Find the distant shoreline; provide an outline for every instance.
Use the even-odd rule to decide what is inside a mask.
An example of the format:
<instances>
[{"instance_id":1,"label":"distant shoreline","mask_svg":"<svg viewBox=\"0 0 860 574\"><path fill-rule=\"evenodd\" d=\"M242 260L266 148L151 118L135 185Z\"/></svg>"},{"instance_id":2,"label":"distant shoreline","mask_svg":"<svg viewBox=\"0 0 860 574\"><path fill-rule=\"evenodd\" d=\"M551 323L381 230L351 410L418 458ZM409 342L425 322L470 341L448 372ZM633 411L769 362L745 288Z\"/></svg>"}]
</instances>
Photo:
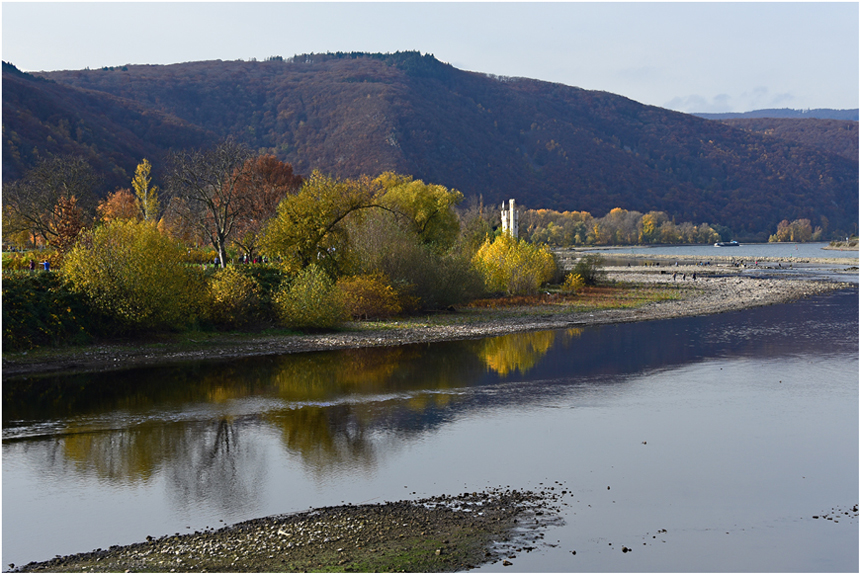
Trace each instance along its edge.
<instances>
[{"instance_id":1,"label":"distant shoreline","mask_svg":"<svg viewBox=\"0 0 860 574\"><path fill-rule=\"evenodd\" d=\"M616 253L616 255L627 257L671 258L697 260L727 257L751 259L750 255L732 255L734 248L715 248L714 255L708 255L664 254L654 254L650 249L655 248L694 247L706 248L711 246L702 244L661 244L657 245L631 245L554 248L553 251L564 253L575 253L600 252L609 255L616 251L631 250L630 252ZM771 256L756 256L758 260L789 261L824 264L845 263L848 258L836 257L821 257L785 256L781 257ZM851 242L838 242L836 246L829 245L820 247L822 250L839 251L857 251L860 257L860 249L856 244L851 247ZM741 242L740 247L760 245L805 245L802 243L757 244L753 243L745 244Z\"/></svg>"},{"instance_id":2,"label":"distant shoreline","mask_svg":"<svg viewBox=\"0 0 860 574\"><path fill-rule=\"evenodd\" d=\"M852 241L847 241L833 242L829 245L821 248L827 250L850 251L860 251L860 242L856 240Z\"/></svg>"}]
</instances>

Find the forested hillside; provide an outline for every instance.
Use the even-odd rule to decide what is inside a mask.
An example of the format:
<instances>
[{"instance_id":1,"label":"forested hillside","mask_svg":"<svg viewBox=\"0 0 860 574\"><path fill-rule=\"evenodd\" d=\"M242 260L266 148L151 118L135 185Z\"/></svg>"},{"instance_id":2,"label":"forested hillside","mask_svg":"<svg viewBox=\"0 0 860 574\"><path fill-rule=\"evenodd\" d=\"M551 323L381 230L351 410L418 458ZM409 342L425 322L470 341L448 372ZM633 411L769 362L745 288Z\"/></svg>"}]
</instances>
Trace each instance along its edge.
<instances>
[{"instance_id":1,"label":"forested hillside","mask_svg":"<svg viewBox=\"0 0 860 574\"><path fill-rule=\"evenodd\" d=\"M128 187L136 165L144 157L160 157L169 147L195 147L216 141L214 134L173 116L106 93L87 90L27 74L4 62L2 74L3 183L17 179L40 159L53 155L83 155L104 178L103 190L111 190L120 185Z\"/></svg>"},{"instance_id":2,"label":"forested hillside","mask_svg":"<svg viewBox=\"0 0 860 574\"><path fill-rule=\"evenodd\" d=\"M858 162L858 122L846 120L814 119L745 118L722 120L725 124L745 130L759 133L776 138L797 143L808 147L812 147L828 153L832 153L853 161Z\"/></svg>"},{"instance_id":3,"label":"forested hillside","mask_svg":"<svg viewBox=\"0 0 860 574\"><path fill-rule=\"evenodd\" d=\"M808 218L817 226L826 218L828 231L852 232L857 228L858 162L853 160L775 132L766 134L642 104L617 95L522 78L503 78L458 70L427 55L409 52L393 54L312 54L260 62L197 62L165 66L129 65L120 68L39 73L55 83L28 81L27 87L38 91L34 100L63 114L76 113L67 140L76 142L76 131L96 131L102 121L116 127L105 128L104 141L85 141L93 153L126 147L136 140L161 150L198 144L209 131L222 138L231 135L256 149L271 152L306 175L313 168L342 178L391 170L454 188L490 203L513 197L526 207L586 211L600 217L616 207L644 212L661 210L680 221L705 222L731 227L738 236L766 238L782 219ZM46 130L61 131L60 119L30 109L25 99L18 103L19 112L7 114L7 73L4 66L4 158L11 140L25 165L24 148L51 149ZM118 166L128 174L144 154L151 158L158 173L157 153L141 148L139 155ZM99 106L86 100L100 94L106 103L107 118L86 116L84 112ZM126 107L127 118L111 111L113 105ZM133 138L123 137L121 130L132 131ZM16 176L4 168L4 179ZM165 133L170 125L177 135Z\"/></svg>"}]
</instances>

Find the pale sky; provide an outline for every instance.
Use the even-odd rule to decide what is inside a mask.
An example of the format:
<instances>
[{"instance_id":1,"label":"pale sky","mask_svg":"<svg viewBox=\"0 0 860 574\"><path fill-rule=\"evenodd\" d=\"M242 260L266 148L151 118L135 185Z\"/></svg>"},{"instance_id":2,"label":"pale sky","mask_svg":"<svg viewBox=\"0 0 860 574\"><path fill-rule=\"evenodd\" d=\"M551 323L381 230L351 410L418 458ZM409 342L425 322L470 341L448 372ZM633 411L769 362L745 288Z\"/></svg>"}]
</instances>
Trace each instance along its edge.
<instances>
[{"instance_id":1,"label":"pale sky","mask_svg":"<svg viewBox=\"0 0 860 574\"><path fill-rule=\"evenodd\" d=\"M94 2L90 3L2 2L2 59L25 71L95 68L128 64L164 64L202 60L264 59L275 54L287 58L300 53L347 51L384 52L419 50L461 69L507 76L521 76L623 95L640 102L686 112L740 112L766 108L858 108L860 77L860 11L858 2L675 3L483 2L286 3L206 2Z\"/></svg>"}]
</instances>

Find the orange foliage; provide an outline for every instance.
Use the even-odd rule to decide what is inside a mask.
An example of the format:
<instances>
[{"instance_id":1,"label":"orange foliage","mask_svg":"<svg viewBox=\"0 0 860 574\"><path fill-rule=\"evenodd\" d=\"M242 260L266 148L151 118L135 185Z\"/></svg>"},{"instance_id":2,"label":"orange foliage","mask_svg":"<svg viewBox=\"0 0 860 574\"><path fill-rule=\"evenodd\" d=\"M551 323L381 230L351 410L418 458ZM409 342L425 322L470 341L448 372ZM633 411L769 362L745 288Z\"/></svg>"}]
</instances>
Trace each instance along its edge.
<instances>
[{"instance_id":1,"label":"orange foliage","mask_svg":"<svg viewBox=\"0 0 860 574\"><path fill-rule=\"evenodd\" d=\"M139 220L141 216L135 195L128 189L119 189L109 195L99 203L96 209L99 219L106 223L115 220Z\"/></svg>"},{"instance_id":2,"label":"orange foliage","mask_svg":"<svg viewBox=\"0 0 860 574\"><path fill-rule=\"evenodd\" d=\"M266 223L274 216L281 200L289 194L297 192L303 181L302 177L294 173L292 166L288 163L282 162L272 155L264 155L247 160L242 169L243 174L236 184L236 193L244 200L243 213L236 220L233 242L253 257L257 249L261 232Z\"/></svg>"},{"instance_id":3,"label":"orange foliage","mask_svg":"<svg viewBox=\"0 0 860 574\"><path fill-rule=\"evenodd\" d=\"M50 242L61 254L67 252L74 244L81 231L86 226L82 210L78 207L76 197L72 196L69 198L60 198L58 201L57 210L56 237Z\"/></svg>"}]
</instances>

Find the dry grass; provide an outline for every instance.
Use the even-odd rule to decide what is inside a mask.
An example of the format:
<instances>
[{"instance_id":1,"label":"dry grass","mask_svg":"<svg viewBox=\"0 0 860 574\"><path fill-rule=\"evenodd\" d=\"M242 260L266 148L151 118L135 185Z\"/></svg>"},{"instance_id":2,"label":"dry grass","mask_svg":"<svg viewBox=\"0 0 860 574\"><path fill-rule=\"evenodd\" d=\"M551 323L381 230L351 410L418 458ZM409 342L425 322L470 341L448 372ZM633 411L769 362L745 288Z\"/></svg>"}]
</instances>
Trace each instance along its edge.
<instances>
[{"instance_id":1,"label":"dry grass","mask_svg":"<svg viewBox=\"0 0 860 574\"><path fill-rule=\"evenodd\" d=\"M581 313L612 309L633 309L655 302L684 299L695 293L695 287L676 284L644 284L619 283L584 288L574 295L557 292L546 292L529 296L504 296L475 300L454 312L444 312L421 316L401 317L393 320L352 323L349 330L368 331L376 330L407 329L438 326L459 326L490 321L521 319L531 316L546 316Z\"/></svg>"},{"instance_id":2,"label":"dry grass","mask_svg":"<svg viewBox=\"0 0 860 574\"><path fill-rule=\"evenodd\" d=\"M479 309L505 309L519 307L564 307L570 310L585 311L603 309L614 309L635 308L652 302L682 299L687 291L675 286L649 286L625 284L583 287L577 294L567 294L555 292L545 292L540 294L527 296L509 296L476 300L470 303L466 308Z\"/></svg>"}]
</instances>

